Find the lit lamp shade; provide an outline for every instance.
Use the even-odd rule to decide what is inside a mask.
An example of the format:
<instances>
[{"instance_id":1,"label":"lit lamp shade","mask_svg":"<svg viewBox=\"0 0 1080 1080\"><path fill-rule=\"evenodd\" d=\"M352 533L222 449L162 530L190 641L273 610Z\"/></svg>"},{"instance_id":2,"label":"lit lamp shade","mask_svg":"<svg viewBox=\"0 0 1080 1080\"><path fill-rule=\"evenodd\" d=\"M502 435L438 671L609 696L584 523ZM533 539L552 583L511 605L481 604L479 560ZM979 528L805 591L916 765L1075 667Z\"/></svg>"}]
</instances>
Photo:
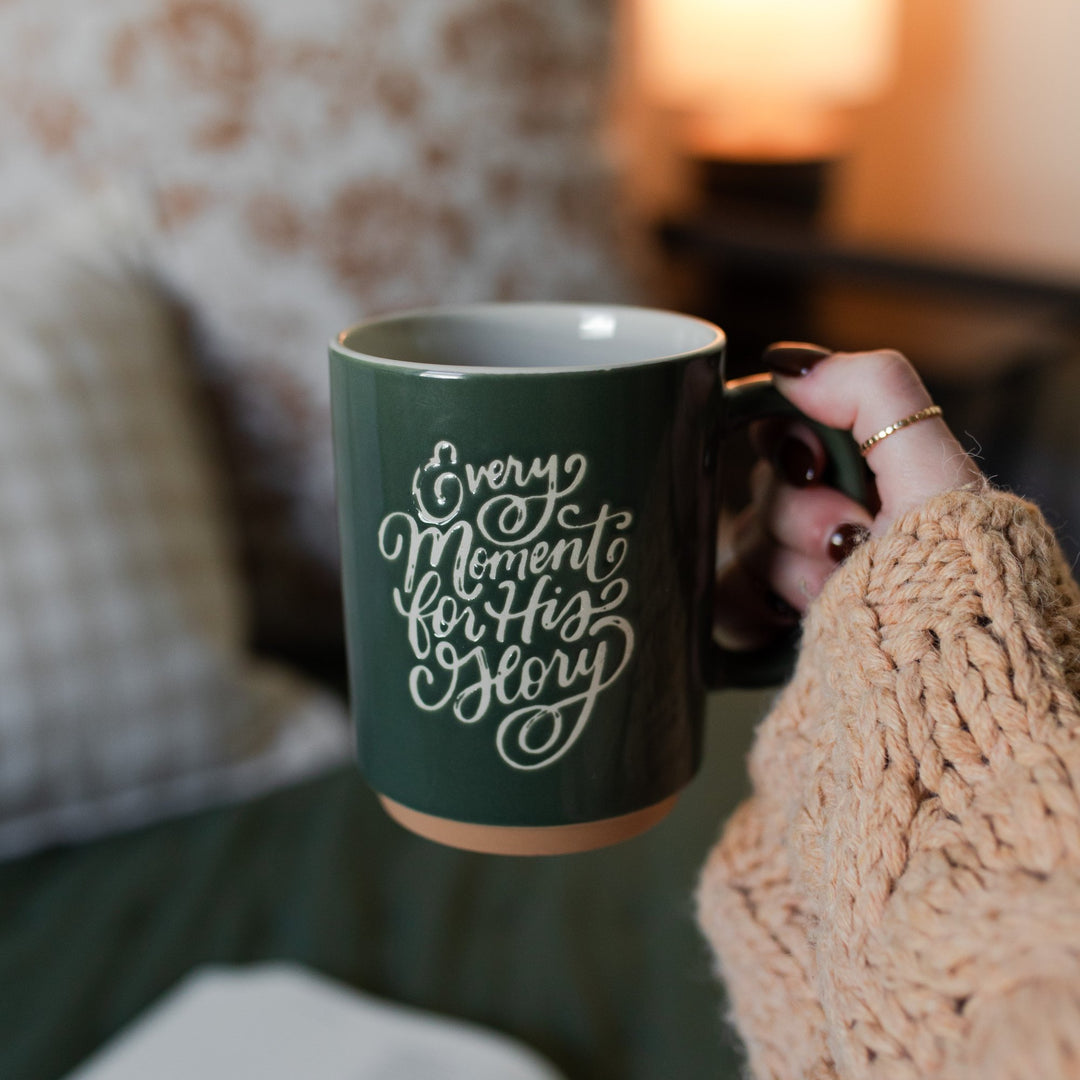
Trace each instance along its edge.
<instances>
[{"instance_id":1,"label":"lit lamp shade","mask_svg":"<svg viewBox=\"0 0 1080 1080\"><path fill-rule=\"evenodd\" d=\"M658 103L683 114L688 147L699 156L749 160L803 160L828 158L842 152L849 138L853 113L881 93L891 75L897 16L897 0L635 0L638 59L646 93Z\"/></svg>"}]
</instances>

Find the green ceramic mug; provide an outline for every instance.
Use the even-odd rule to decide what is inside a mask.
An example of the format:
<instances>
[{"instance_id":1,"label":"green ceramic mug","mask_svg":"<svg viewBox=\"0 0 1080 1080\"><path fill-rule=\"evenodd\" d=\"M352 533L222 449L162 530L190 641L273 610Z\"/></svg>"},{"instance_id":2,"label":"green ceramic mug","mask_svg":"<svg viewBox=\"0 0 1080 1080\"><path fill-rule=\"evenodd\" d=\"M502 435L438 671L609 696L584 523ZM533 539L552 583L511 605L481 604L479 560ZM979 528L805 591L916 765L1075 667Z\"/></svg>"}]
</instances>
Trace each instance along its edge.
<instances>
[{"instance_id":1,"label":"green ceramic mug","mask_svg":"<svg viewBox=\"0 0 1080 1080\"><path fill-rule=\"evenodd\" d=\"M361 769L394 819L421 835L459 847L497 853L538 854L586 850L636 835L664 817L699 765L705 692L714 686L759 684L791 659L791 649L729 660L712 644L712 589L722 456L729 429L753 418L792 410L765 376L724 384L722 330L697 318L642 308L556 304L494 304L413 312L361 323L331 342L331 390L351 695ZM838 486L861 495L862 462L849 439L831 439Z\"/></svg>"}]
</instances>

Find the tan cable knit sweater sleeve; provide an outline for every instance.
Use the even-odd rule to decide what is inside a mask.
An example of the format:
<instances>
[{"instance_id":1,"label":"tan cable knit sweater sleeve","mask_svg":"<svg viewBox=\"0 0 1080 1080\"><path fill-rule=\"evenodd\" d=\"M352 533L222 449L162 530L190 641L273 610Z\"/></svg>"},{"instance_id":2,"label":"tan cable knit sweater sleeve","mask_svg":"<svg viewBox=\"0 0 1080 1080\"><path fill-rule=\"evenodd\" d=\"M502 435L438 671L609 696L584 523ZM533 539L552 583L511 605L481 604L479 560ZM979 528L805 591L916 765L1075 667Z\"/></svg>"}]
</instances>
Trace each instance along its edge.
<instances>
[{"instance_id":1,"label":"tan cable knit sweater sleeve","mask_svg":"<svg viewBox=\"0 0 1080 1080\"><path fill-rule=\"evenodd\" d=\"M834 574L808 616L797 673L758 732L750 766L755 794L733 815L706 866L699 892L699 919L717 954L754 1077L1051 1080L1080 1077L1080 594L1039 511L1009 494L956 492L937 497L859 550Z\"/></svg>"}]
</instances>

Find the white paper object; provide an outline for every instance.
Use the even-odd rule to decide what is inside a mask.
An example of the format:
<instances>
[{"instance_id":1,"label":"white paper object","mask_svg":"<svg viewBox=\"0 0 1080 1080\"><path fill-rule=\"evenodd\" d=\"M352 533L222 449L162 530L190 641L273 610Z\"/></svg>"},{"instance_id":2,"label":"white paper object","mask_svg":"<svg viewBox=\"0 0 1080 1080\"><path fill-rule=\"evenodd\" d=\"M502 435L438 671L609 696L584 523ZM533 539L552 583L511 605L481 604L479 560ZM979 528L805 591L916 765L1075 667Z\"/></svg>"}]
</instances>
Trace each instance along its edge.
<instances>
[{"instance_id":1,"label":"white paper object","mask_svg":"<svg viewBox=\"0 0 1080 1080\"><path fill-rule=\"evenodd\" d=\"M204 968L193 973L143 1016L67 1077L71 1080L415 1080L563 1080L559 1073L531 1049L509 1038L479 1027L374 998L292 964L277 963L237 968Z\"/></svg>"}]
</instances>

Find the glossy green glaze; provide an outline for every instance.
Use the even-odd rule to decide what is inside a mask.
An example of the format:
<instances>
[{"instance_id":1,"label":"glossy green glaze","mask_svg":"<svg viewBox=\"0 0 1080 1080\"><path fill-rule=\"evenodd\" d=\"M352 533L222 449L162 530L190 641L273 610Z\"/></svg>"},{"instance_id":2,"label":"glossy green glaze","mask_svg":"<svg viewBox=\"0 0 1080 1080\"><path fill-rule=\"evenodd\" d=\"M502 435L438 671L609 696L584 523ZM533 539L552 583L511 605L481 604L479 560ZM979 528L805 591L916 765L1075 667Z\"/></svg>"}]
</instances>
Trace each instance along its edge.
<instances>
[{"instance_id":1,"label":"glossy green glaze","mask_svg":"<svg viewBox=\"0 0 1080 1080\"><path fill-rule=\"evenodd\" d=\"M679 791L698 769L711 609L721 417L723 335L697 320L619 308L514 305L417 316L354 328L331 347L331 387L352 701L361 770L377 791L414 810L467 823L553 827L611 817L647 807ZM647 359L670 336L673 356ZM626 340L603 333L617 322L631 331ZM480 331L466 324L490 318L498 324Z\"/></svg>"}]
</instances>

